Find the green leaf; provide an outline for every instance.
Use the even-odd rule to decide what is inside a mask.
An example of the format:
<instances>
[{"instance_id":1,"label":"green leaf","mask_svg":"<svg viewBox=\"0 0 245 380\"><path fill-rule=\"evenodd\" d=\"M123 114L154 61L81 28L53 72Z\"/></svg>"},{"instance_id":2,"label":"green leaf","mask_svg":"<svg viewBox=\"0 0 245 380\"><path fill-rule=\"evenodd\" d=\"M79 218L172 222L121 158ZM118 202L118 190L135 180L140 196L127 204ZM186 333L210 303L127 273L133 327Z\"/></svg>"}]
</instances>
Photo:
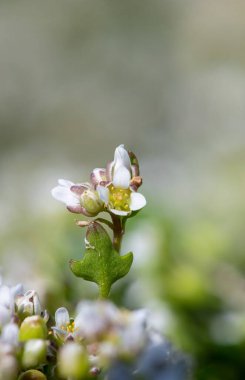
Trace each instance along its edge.
<instances>
[{"instance_id":1,"label":"green leaf","mask_svg":"<svg viewBox=\"0 0 245 380\"><path fill-rule=\"evenodd\" d=\"M100 298L107 298L109 294L112 284L120 278L125 276L129 271L133 261L133 256L132 252L127 253L126 255L122 256L116 251L113 248L111 240L105 229L97 222L92 222L88 227L86 238L86 243L87 247L82 259L78 261L74 260L70 260L70 267L72 271L77 277L81 277L85 280L94 282L98 284L100 291Z\"/></svg>"}]
</instances>

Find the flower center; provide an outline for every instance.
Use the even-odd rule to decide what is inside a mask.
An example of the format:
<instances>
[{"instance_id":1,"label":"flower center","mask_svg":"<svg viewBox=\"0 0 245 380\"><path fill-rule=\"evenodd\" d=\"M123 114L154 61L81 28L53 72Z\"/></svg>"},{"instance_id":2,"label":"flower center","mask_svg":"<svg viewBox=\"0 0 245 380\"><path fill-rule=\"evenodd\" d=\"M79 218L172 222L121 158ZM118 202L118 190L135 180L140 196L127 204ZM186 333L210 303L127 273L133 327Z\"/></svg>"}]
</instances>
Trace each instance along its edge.
<instances>
[{"instance_id":1,"label":"flower center","mask_svg":"<svg viewBox=\"0 0 245 380\"><path fill-rule=\"evenodd\" d=\"M112 185L111 185L107 188L109 188L109 202L110 208L122 211L129 211L130 209L130 197L131 191L130 189L126 189L116 188Z\"/></svg>"},{"instance_id":2,"label":"flower center","mask_svg":"<svg viewBox=\"0 0 245 380\"><path fill-rule=\"evenodd\" d=\"M75 330L75 325L74 321L69 321L71 322L67 322L66 325L61 326L61 329L69 333L73 333Z\"/></svg>"}]
</instances>

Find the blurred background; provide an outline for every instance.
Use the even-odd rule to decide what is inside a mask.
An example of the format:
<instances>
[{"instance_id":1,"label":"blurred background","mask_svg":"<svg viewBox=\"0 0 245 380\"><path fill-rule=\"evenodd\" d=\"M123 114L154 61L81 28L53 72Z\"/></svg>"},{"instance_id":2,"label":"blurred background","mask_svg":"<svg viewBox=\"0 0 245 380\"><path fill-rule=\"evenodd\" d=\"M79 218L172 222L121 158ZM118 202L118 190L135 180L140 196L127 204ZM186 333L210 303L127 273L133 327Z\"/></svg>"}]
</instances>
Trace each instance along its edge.
<instances>
[{"instance_id":1,"label":"blurred background","mask_svg":"<svg viewBox=\"0 0 245 380\"><path fill-rule=\"evenodd\" d=\"M179 347L192 355L196 370L195 378L203 380L236 380L245 378L245 235L244 231L245 85L245 1L157 0L68 0L19 1L0 0L0 171L1 185L0 208L0 264L2 277L9 284L23 282L27 288L35 288L51 312L63 305L73 308L80 298L96 298L97 287L74 277L68 267L68 259L82 257L84 232L73 224L76 216L65 211L65 206L51 198L50 189L56 185L58 177L78 182L87 181L93 167L102 167L112 158L116 146L123 143L139 157L144 184L141 191L147 197L148 205L138 216L128 222L123 251L132 250L136 256L130 275L113 287L112 300L129 308L148 307L154 312L152 323Z\"/></svg>"}]
</instances>

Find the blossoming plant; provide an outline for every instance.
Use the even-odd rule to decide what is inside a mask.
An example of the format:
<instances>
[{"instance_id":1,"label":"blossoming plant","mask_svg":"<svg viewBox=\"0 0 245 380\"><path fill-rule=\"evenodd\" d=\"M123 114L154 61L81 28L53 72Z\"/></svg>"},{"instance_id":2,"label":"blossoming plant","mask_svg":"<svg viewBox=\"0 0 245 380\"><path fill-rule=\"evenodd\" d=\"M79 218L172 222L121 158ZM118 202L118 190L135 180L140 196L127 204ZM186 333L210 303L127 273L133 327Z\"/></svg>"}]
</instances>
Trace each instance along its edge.
<instances>
[{"instance_id":1,"label":"blossoming plant","mask_svg":"<svg viewBox=\"0 0 245 380\"><path fill-rule=\"evenodd\" d=\"M10 287L3 284L0 277L0 380L150 380L189 380L189 365L185 357L173 348L171 344L151 326L151 314L146 310L131 311L119 308L107 300L88 301L83 300L78 303L74 318L70 316L68 310L63 306L58 308L53 318L41 305L38 295L35 290L24 291L22 284ZM144 196L136 191L142 183L138 162L134 154L127 151L121 144L115 151L114 160L107 165L106 169L94 169L91 175L91 182L75 184L66 180L59 180L59 185L52 190L53 197L65 203L70 212L81 214L92 219L77 221L78 226L87 228L85 241L86 249L81 261L70 260L70 267L75 275L98 284L101 298L107 298L113 283L128 273L133 261L133 254L130 252L121 256L120 249L127 219L132 217L147 204ZM101 212L107 212L112 220L97 216ZM102 224L104 224L112 230L112 235L108 234Z\"/></svg>"},{"instance_id":2,"label":"blossoming plant","mask_svg":"<svg viewBox=\"0 0 245 380\"><path fill-rule=\"evenodd\" d=\"M105 168L97 168L92 171L90 178L90 182L76 183L62 179L58 181L59 185L51 190L54 198L64 203L70 212L82 215L94 219L77 221L78 226L87 228L85 241L86 249L82 259L78 261L74 260L70 260L70 268L75 275L89 281L95 282L98 285L100 298L107 298L113 283L127 274L133 262L133 256L132 252L122 255L120 254L122 239L125 232L125 226L127 219L136 215L146 204L146 199L138 190L142 183L142 179L140 175L138 161L134 153L126 151L123 144L116 148L113 161L108 163ZM100 217L96 217L102 212L107 212L110 216L111 220ZM102 223L106 225L112 230L112 239L102 225Z\"/></svg>"}]
</instances>

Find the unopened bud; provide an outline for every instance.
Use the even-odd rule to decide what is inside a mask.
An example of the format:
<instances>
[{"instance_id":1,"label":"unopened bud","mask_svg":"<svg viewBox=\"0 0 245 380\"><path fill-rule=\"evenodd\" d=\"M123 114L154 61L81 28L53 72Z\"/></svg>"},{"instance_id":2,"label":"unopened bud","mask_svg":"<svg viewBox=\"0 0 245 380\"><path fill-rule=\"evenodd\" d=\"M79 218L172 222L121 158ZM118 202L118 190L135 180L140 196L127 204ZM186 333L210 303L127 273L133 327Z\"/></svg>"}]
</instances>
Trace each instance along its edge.
<instances>
[{"instance_id":1,"label":"unopened bud","mask_svg":"<svg viewBox=\"0 0 245 380\"><path fill-rule=\"evenodd\" d=\"M88 359L87 355L83 348L80 344L73 342L69 342L62 346L58 355L58 367L59 373L62 377L67 378L80 379L87 375L89 370Z\"/></svg>"},{"instance_id":2,"label":"unopened bud","mask_svg":"<svg viewBox=\"0 0 245 380\"><path fill-rule=\"evenodd\" d=\"M132 178L130 182L130 186L133 187L133 188L136 192L137 190L142 184L142 177L138 176L136 176Z\"/></svg>"},{"instance_id":3,"label":"unopened bud","mask_svg":"<svg viewBox=\"0 0 245 380\"><path fill-rule=\"evenodd\" d=\"M27 369L28 368L34 368L44 363L45 363L46 356L47 346L45 341L41 339L31 339L26 342L24 348L22 358L22 364L23 368Z\"/></svg>"},{"instance_id":4,"label":"unopened bud","mask_svg":"<svg viewBox=\"0 0 245 380\"><path fill-rule=\"evenodd\" d=\"M36 315L40 315L41 313L41 306L39 298L37 292L33 290L28 290L24 295L24 296L19 297L16 302L18 315L22 320L27 317L29 316Z\"/></svg>"},{"instance_id":5,"label":"unopened bud","mask_svg":"<svg viewBox=\"0 0 245 380\"><path fill-rule=\"evenodd\" d=\"M80 221L82 220L77 220L76 223L77 226L82 227L86 227L91 223L88 221L84 221L86 220Z\"/></svg>"},{"instance_id":6,"label":"unopened bud","mask_svg":"<svg viewBox=\"0 0 245 380\"><path fill-rule=\"evenodd\" d=\"M43 319L39 316L33 316L25 318L20 327L19 336L19 340L23 342L32 339L46 339L47 335L47 327Z\"/></svg>"},{"instance_id":7,"label":"unopened bud","mask_svg":"<svg viewBox=\"0 0 245 380\"><path fill-rule=\"evenodd\" d=\"M87 212L94 216L96 215L103 210L103 203L100 198L98 193L94 190L93 190L88 189L84 191L81 196L81 205L85 208Z\"/></svg>"},{"instance_id":8,"label":"unopened bud","mask_svg":"<svg viewBox=\"0 0 245 380\"><path fill-rule=\"evenodd\" d=\"M18 380L47 380L46 376L41 372L37 370L33 369L31 370L29 370L21 374Z\"/></svg>"}]
</instances>

